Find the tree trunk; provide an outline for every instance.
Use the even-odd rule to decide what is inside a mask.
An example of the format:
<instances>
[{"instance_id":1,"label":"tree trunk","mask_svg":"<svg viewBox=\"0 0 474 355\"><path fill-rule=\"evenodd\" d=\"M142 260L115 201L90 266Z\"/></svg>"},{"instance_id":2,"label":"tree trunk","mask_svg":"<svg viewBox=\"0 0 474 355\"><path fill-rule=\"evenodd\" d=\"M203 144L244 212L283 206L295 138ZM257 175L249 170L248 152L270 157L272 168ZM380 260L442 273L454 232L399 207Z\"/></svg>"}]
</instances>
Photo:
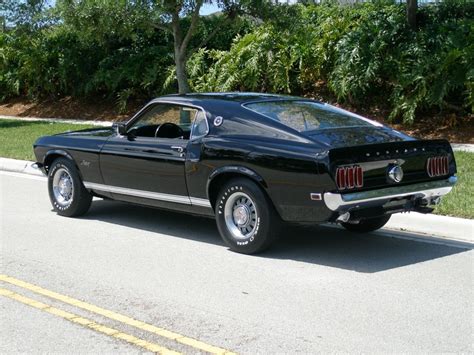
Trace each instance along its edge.
<instances>
[{"instance_id":1,"label":"tree trunk","mask_svg":"<svg viewBox=\"0 0 474 355\"><path fill-rule=\"evenodd\" d=\"M172 13L171 27L174 40L174 58L176 66L176 75L178 83L178 90L179 94L184 94L190 92L190 89L188 81L188 76L186 70L186 66L189 43L196 29L197 24L199 20L199 12L204 0L196 0L195 7L192 13L190 25L184 37L182 31L179 17L183 7L183 2L179 1L175 1L174 11Z\"/></svg>"},{"instance_id":2,"label":"tree trunk","mask_svg":"<svg viewBox=\"0 0 474 355\"><path fill-rule=\"evenodd\" d=\"M407 21L409 25L412 29L416 29L416 21L417 9L418 1L416 0L407 0Z\"/></svg>"},{"instance_id":3,"label":"tree trunk","mask_svg":"<svg viewBox=\"0 0 474 355\"><path fill-rule=\"evenodd\" d=\"M178 90L179 94L184 94L190 92L190 88L188 82L188 76L186 70L186 54L182 54L180 50L175 50L176 78L177 76L178 86Z\"/></svg>"}]
</instances>

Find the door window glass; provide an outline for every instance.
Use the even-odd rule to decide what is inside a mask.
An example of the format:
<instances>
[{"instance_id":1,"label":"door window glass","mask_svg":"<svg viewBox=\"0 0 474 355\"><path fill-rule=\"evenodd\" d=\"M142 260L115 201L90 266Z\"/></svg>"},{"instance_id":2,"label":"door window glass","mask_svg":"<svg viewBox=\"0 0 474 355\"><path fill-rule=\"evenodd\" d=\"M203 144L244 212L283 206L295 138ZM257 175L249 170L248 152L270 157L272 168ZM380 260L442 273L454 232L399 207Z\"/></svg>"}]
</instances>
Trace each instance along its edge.
<instances>
[{"instance_id":1,"label":"door window glass","mask_svg":"<svg viewBox=\"0 0 474 355\"><path fill-rule=\"evenodd\" d=\"M137 137L149 137L172 138L176 138L189 139L193 120L198 111L197 109L174 105L166 104L157 104L153 105L137 119L129 129L129 133Z\"/></svg>"}]
</instances>

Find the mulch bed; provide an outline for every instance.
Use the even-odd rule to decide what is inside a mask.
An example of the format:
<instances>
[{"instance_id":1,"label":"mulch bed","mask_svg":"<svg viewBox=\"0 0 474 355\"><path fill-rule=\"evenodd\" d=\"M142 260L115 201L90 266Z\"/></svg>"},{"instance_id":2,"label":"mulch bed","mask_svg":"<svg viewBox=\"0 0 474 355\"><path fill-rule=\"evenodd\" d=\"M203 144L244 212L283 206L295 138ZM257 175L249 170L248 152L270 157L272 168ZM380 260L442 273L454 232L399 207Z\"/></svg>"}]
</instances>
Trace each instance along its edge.
<instances>
[{"instance_id":1,"label":"mulch bed","mask_svg":"<svg viewBox=\"0 0 474 355\"><path fill-rule=\"evenodd\" d=\"M7 115L23 117L40 117L51 118L97 120L102 121L122 121L126 120L141 107L145 104L147 100L139 100L128 103L126 112L119 113L116 104L113 100L100 99L90 100L67 98L53 100L31 101L21 98L16 98L0 104L0 115ZM474 115L457 115L453 113L423 113L412 126L399 123L388 122L383 118L388 116L388 111L377 108L372 108L365 110L356 110L350 107L345 107L348 109L375 120L381 122L415 137L430 139L443 138L455 143L469 143L474 144Z\"/></svg>"}]
</instances>

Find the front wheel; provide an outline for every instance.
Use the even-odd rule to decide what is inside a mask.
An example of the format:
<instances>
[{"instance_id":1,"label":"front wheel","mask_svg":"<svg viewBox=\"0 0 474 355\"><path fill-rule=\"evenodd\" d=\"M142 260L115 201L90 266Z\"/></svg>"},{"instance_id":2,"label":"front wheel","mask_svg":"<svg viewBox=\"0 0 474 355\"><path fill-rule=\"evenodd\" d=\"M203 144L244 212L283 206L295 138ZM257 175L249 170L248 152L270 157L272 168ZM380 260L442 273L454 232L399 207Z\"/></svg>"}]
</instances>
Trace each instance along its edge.
<instances>
[{"instance_id":1,"label":"front wheel","mask_svg":"<svg viewBox=\"0 0 474 355\"><path fill-rule=\"evenodd\" d=\"M87 212L91 204L92 196L83 185L77 169L71 160L63 158L58 158L51 164L48 175L48 190L51 203L55 211L60 215L70 217L80 216Z\"/></svg>"},{"instance_id":2,"label":"front wheel","mask_svg":"<svg viewBox=\"0 0 474 355\"><path fill-rule=\"evenodd\" d=\"M362 233L371 232L379 229L383 227L390 219L391 215L383 215L385 216L376 217L372 218L362 219L357 223L341 223L342 226L348 230L354 232Z\"/></svg>"},{"instance_id":3,"label":"front wheel","mask_svg":"<svg viewBox=\"0 0 474 355\"><path fill-rule=\"evenodd\" d=\"M259 186L252 181L244 178L238 178L230 181L224 185L219 193L216 203L216 219L218 229L223 239L230 248L237 252L247 254L252 254L260 252L268 248L277 237L280 222L279 217L275 211L273 205Z\"/></svg>"}]
</instances>

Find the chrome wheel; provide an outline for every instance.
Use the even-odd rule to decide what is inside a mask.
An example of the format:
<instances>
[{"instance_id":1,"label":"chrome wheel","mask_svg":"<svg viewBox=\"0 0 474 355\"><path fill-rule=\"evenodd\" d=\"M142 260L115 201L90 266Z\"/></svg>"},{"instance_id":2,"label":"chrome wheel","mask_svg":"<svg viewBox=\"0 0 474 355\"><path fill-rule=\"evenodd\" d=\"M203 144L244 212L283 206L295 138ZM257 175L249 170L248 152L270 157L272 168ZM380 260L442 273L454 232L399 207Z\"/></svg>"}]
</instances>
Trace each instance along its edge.
<instances>
[{"instance_id":1,"label":"chrome wheel","mask_svg":"<svg viewBox=\"0 0 474 355\"><path fill-rule=\"evenodd\" d=\"M234 238L241 240L249 238L253 236L257 229L258 212L254 201L246 194L242 192L234 192L227 200L225 204L224 213L225 221L227 228Z\"/></svg>"},{"instance_id":2,"label":"chrome wheel","mask_svg":"<svg viewBox=\"0 0 474 355\"><path fill-rule=\"evenodd\" d=\"M54 197L56 201L60 206L65 207L69 206L72 202L73 194L73 183L72 178L69 172L64 168L60 168L54 173L52 185Z\"/></svg>"}]
</instances>

